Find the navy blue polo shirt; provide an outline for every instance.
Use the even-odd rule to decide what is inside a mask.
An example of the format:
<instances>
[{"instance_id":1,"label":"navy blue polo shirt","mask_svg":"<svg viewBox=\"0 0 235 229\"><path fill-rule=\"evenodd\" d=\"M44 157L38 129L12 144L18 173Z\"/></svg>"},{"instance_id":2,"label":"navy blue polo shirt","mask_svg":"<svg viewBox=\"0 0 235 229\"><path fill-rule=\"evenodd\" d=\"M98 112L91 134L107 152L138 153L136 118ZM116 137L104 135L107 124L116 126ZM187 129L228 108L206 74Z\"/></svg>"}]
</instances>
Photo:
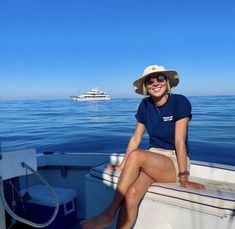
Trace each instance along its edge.
<instances>
[{"instance_id":1,"label":"navy blue polo shirt","mask_svg":"<svg viewBox=\"0 0 235 229\"><path fill-rule=\"evenodd\" d=\"M191 104L185 96L177 94L169 94L167 102L163 105L157 108L151 97L144 98L141 102L138 108L137 114L135 116L138 122L144 124L147 131L149 135L149 148L153 147L171 150L175 150L175 122L183 118L188 117L191 119L192 116L191 111ZM188 133L186 137L186 143L185 141L187 153L189 152L188 141Z\"/></svg>"}]
</instances>

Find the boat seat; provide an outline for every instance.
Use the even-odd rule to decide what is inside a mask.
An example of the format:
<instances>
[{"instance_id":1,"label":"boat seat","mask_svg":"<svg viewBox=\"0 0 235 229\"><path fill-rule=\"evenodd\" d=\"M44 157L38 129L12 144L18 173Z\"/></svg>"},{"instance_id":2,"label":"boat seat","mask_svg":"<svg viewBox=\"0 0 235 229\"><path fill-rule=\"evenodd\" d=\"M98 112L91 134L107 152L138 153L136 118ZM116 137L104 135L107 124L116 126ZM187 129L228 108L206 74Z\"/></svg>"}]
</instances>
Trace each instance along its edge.
<instances>
[{"instance_id":1,"label":"boat seat","mask_svg":"<svg viewBox=\"0 0 235 229\"><path fill-rule=\"evenodd\" d=\"M145 198L155 201L173 205L198 211L218 216L223 217L235 214L235 184L233 183L224 182L206 179L190 176L190 180L200 182L206 184L206 189L202 191L197 190L193 189L188 189L181 187L179 183L154 183L149 189L145 196ZM103 185L110 186L115 189L121 171L114 171L105 168L106 164L90 169L90 175L98 181L102 183Z\"/></svg>"}]
</instances>

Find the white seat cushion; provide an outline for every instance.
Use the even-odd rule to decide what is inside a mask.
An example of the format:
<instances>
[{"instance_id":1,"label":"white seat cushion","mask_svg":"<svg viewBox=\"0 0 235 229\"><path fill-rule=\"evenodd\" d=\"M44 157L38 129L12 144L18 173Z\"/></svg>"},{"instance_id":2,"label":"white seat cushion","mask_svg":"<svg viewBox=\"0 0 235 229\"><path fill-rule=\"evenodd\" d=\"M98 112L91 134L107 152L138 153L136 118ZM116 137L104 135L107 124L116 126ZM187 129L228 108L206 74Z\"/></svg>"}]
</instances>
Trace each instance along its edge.
<instances>
[{"instance_id":1,"label":"white seat cushion","mask_svg":"<svg viewBox=\"0 0 235 229\"><path fill-rule=\"evenodd\" d=\"M154 183L149 189L144 198L152 199L151 200L163 202L169 204L187 208L215 215L222 217L229 215L234 215L235 209L235 183L218 182L206 179L201 179L194 177L190 176L190 180L200 182L206 184L206 189L202 191L197 190L193 189L188 189L181 187L179 183ZM115 188L121 171L113 171L109 169L105 169L105 164L96 167L91 169L90 175L96 178L105 185L114 187Z\"/></svg>"}]
</instances>

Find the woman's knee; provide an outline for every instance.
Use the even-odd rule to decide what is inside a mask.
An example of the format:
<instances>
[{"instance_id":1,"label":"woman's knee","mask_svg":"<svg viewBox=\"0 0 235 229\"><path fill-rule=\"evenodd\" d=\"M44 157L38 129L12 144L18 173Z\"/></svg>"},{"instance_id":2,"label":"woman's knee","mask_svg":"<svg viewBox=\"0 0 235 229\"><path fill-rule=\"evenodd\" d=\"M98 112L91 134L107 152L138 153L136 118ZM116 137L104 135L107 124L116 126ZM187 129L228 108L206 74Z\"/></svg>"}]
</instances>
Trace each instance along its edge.
<instances>
[{"instance_id":1,"label":"woman's knee","mask_svg":"<svg viewBox=\"0 0 235 229\"><path fill-rule=\"evenodd\" d=\"M127 192L125 196L125 202L127 207L130 208L134 208L138 207L140 200L140 199L138 195L138 190L134 187L130 187Z\"/></svg>"},{"instance_id":2,"label":"woman's knee","mask_svg":"<svg viewBox=\"0 0 235 229\"><path fill-rule=\"evenodd\" d=\"M138 163L140 161L141 157L141 152L137 149L132 151L131 151L128 156L127 161L129 163Z\"/></svg>"}]
</instances>

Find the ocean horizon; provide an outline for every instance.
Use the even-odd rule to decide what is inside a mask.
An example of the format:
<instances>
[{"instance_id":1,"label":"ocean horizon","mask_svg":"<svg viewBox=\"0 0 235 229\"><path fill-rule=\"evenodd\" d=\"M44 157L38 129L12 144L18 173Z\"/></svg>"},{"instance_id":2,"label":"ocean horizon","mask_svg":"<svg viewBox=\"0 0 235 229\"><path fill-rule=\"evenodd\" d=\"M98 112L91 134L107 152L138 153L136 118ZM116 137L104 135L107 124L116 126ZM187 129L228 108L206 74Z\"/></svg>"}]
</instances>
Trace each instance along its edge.
<instances>
[{"instance_id":1,"label":"ocean horizon","mask_svg":"<svg viewBox=\"0 0 235 229\"><path fill-rule=\"evenodd\" d=\"M48 99L0 100L0 121L1 125L0 132L0 147L1 151L7 151L28 148L35 148L38 154L49 150L56 153L124 153L126 147L135 127L135 113L142 98L114 98L108 101L86 102L77 102L70 99ZM191 160L203 161L231 165L235 166L235 96L186 96L192 102L192 112L193 116L189 126L189 140L190 150L189 155ZM140 147L144 149L148 147L148 137L146 133Z\"/></svg>"}]
</instances>

